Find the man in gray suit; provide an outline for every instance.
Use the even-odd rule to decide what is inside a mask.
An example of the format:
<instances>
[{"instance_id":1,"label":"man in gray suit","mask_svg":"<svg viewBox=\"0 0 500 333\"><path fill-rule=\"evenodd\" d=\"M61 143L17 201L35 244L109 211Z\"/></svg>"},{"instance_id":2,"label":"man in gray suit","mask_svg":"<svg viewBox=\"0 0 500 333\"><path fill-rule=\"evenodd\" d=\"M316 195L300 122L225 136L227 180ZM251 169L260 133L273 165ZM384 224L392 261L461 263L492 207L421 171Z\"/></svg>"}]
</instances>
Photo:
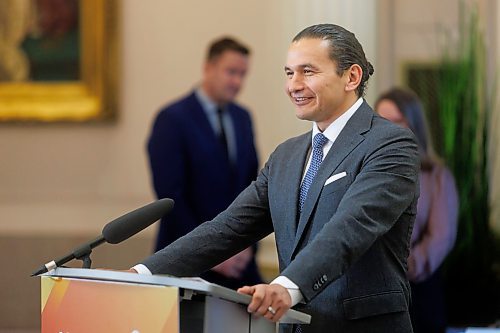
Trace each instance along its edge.
<instances>
[{"instance_id":1,"label":"man in gray suit","mask_svg":"<svg viewBox=\"0 0 500 333\"><path fill-rule=\"evenodd\" d=\"M412 332L408 309L410 293L406 273L409 242L416 211L419 164L417 146L410 131L397 126L376 115L363 99L366 83L373 70L354 34L337 25L323 24L306 28L295 37L289 49L285 69L287 80L287 93L295 106L297 117L312 122L312 131L284 142L272 154L256 180L237 197L227 210L134 267L136 271L181 276L195 276L235 254L271 233L275 232L281 275L271 283L240 288L238 292L253 295L248 311L277 322L291 306L312 315L311 325L298 326L282 325L281 332L336 332L363 333Z\"/></svg>"}]
</instances>

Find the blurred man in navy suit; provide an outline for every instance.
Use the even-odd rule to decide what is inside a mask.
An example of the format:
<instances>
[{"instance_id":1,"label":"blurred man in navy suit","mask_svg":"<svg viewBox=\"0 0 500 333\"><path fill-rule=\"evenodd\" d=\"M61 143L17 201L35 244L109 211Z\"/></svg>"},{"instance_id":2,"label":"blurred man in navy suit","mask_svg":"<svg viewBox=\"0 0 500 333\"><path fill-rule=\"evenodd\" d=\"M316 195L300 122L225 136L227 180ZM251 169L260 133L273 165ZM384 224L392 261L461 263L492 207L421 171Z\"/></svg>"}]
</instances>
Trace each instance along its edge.
<instances>
[{"instance_id":1,"label":"blurred man in navy suit","mask_svg":"<svg viewBox=\"0 0 500 333\"><path fill-rule=\"evenodd\" d=\"M161 220L155 251L159 250L186 234L202 223L210 220L226 209L239 193L255 179L258 171L258 163L250 114L246 109L234 102L243 84L249 65L249 49L237 41L230 38L223 38L215 41L210 45L203 71L202 83L185 96L160 110L156 118L148 144L148 150L154 187L158 198L172 198L175 202L175 206L169 216ZM255 262L255 248L249 247L201 276L207 280L233 289L246 285L252 285L262 282Z\"/></svg>"}]
</instances>

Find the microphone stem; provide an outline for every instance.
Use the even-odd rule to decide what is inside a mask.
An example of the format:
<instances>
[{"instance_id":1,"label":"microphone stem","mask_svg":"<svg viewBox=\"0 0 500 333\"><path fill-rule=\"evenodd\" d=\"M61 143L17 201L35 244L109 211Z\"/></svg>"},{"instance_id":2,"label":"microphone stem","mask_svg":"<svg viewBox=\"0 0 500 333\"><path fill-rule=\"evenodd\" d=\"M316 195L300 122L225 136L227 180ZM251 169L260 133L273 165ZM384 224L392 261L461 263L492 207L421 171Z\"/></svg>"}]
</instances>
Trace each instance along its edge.
<instances>
[{"instance_id":1,"label":"microphone stem","mask_svg":"<svg viewBox=\"0 0 500 333\"><path fill-rule=\"evenodd\" d=\"M103 235L101 235L94 240L89 243L90 248L92 249L102 244L106 241Z\"/></svg>"},{"instance_id":2,"label":"microphone stem","mask_svg":"<svg viewBox=\"0 0 500 333\"><path fill-rule=\"evenodd\" d=\"M103 235L101 235L93 240L77 248L71 253L65 256L55 260L46 264L36 271L30 276L38 275L49 271L49 267L51 267L50 270L56 267L59 267L73 259L83 260L83 268L90 268L91 261L90 256L92 249L101 244L105 242Z\"/></svg>"}]
</instances>

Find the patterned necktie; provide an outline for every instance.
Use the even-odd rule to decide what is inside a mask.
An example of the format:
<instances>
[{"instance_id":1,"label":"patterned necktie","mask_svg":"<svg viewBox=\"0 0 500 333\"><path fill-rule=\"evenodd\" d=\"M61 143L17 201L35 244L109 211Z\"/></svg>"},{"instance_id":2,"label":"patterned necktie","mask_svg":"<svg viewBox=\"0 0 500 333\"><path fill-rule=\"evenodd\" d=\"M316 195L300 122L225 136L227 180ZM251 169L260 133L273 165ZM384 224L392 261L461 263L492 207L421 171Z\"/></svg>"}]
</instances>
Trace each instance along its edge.
<instances>
[{"instance_id":1,"label":"patterned necktie","mask_svg":"<svg viewBox=\"0 0 500 333\"><path fill-rule=\"evenodd\" d=\"M301 213L305 200L306 200L308 191L318 171L323 159L323 147L329 140L321 133L319 133L314 136L313 142L312 155L310 165L303 180L300 190L299 204L300 204L299 208Z\"/></svg>"}]
</instances>

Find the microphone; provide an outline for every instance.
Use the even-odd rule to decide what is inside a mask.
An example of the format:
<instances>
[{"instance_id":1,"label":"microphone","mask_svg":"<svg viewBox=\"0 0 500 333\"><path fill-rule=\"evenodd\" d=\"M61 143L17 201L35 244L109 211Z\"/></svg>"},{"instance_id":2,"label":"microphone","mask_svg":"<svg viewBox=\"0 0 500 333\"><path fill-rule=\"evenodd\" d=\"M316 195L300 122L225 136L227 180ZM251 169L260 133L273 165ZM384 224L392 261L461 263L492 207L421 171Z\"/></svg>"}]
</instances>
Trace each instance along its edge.
<instances>
[{"instance_id":1,"label":"microphone","mask_svg":"<svg viewBox=\"0 0 500 333\"><path fill-rule=\"evenodd\" d=\"M174 201L168 198L164 198L128 213L110 222L103 228L102 233L103 236L106 241L111 244L117 244L127 239L146 228L170 212L174 205Z\"/></svg>"},{"instance_id":2,"label":"microphone","mask_svg":"<svg viewBox=\"0 0 500 333\"><path fill-rule=\"evenodd\" d=\"M51 261L40 267L37 271L33 272L31 276L42 274L52 270L64 264L73 259L83 260L85 268L90 268L91 263L90 254L93 248L105 242L112 244L117 244L127 239L146 228L170 212L174 205L174 201L168 198L164 198L137 209L122 216L112 221L105 225L100 236L93 240L77 248L72 252L58 259Z\"/></svg>"}]
</instances>

